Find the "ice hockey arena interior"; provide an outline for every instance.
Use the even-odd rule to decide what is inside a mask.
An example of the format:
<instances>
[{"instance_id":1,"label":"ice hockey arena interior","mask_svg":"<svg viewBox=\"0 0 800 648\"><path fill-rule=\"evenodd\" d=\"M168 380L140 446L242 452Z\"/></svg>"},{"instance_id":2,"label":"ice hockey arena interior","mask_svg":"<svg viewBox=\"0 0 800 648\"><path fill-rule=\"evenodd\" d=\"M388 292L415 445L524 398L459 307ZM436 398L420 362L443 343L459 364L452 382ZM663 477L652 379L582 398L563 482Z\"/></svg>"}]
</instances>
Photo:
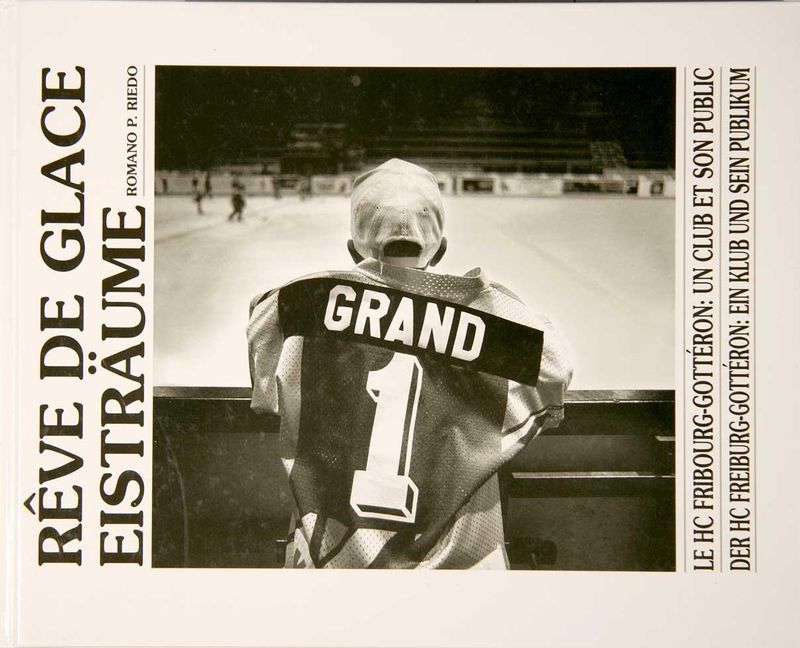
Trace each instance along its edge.
<instances>
[{"instance_id":1,"label":"ice hockey arena interior","mask_svg":"<svg viewBox=\"0 0 800 648\"><path fill-rule=\"evenodd\" d=\"M246 330L250 298L307 273L348 268L349 196L355 176L393 157L413 162L435 173L443 197L448 251L438 271L459 275L477 266L515 292L531 309L544 311L567 337L574 356L575 377L567 395L564 424L535 440L501 474L507 552L513 569L661 571L675 570L675 70L671 68L580 69L157 67L155 107L155 287L153 565L160 567L281 567L292 499L278 453L278 422L250 411ZM245 202L239 217L232 218L236 193Z\"/></svg>"}]
</instances>

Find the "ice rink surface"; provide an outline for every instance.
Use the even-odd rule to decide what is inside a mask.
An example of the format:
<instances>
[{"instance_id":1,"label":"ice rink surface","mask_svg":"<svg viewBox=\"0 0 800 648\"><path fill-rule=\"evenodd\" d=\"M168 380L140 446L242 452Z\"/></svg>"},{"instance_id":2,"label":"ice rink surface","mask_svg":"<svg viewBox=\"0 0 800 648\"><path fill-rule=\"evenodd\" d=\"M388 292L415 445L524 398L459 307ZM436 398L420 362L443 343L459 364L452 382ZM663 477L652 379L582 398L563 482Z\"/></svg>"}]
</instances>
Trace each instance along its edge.
<instances>
[{"instance_id":1,"label":"ice rink surface","mask_svg":"<svg viewBox=\"0 0 800 648\"><path fill-rule=\"evenodd\" d=\"M602 196L543 198L513 198L482 196L445 197L445 232L449 242L448 252L436 271L459 275L477 266L519 295L531 309L546 314L568 339L574 355L575 374L570 389L674 389L675 204L673 200ZM155 229L155 385L249 386L246 331L250 298L302 275L319 271L349 268L353 265L345 246L349 235L349 198L321 196L302 202L296 197L249 197L242 222L226 221L231 208L228 196L204 200L202 216L189 196L160 196L156 198Z\"/></svg>"}]
</instances>

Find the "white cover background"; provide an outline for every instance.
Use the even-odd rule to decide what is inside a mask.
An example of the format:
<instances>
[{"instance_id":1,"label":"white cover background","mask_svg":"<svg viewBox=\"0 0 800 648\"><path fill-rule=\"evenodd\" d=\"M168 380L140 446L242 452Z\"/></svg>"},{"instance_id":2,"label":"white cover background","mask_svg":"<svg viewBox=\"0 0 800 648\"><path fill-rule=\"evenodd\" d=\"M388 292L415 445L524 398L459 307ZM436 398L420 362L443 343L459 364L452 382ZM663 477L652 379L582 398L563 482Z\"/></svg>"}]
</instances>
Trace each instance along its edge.
<instances>
[{"instance_id":1,"label":"white cover background","mask_svg":"<svg viewBox=\"0 0 800 648\"><path fill-rule=\"evenodd\" d=\"M7 519L16 527L14 569L4 574L14 588L7 637L24 645L135 645L432 646L790 646L797 640L798 570L797 460L800 443L796 425L799 314L800 174L800 44L800 7L790 4L560 5L504 6L165 4L34 2L0 8L16 14L19 53L17 107L19 202L17 257L19 276L17 389L3 396L15 406L17 488L6 493ZM172 570L98 565L99 426L95 424L103 371L84 381L73 399L85 401L84 566L36 566L37 522L20 504L37 486L37 404L68 399L38 377L38 349L45 337L38 330L38 298L44 294L85 295L88 313L98 311L100 278L110 270L99 261L99 209L134 204L124 197L124 69L131 64L147 70L147 204L152 226L153 65L464 66L757 66L757 274L757 384L758 574L716 576L675 574L522 572L511 573L291 572L260 570ZM39 130L41 67L70 70L77 64L86 67L86 257L80 269L57 278L38 259L39 209L64 204L66 191L38 175L41 165L57 157ZM83 337L85 350L108 351L99 341L99 320L93 320ZM678 558L682 557L682 512L678 511ZM146 277L151 288L153 248L150 243ZM679 85L678 125L684 119ZM675 457L683 457L680 428ZM152 328L146 345L152 355Z\"/></svg>"}]
</instances>

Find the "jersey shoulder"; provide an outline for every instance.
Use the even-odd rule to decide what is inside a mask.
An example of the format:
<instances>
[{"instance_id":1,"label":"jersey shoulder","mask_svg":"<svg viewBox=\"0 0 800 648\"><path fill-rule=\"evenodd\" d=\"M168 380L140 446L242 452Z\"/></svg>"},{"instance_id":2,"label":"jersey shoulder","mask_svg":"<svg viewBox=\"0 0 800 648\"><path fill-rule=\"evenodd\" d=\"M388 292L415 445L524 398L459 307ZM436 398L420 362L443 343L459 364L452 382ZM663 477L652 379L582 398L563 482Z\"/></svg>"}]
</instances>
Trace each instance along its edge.
<instances>
[{"instance_id":1,"label":"jersey shoulder","mask_svg":"<svg viewBox=\"0 0 800 648\"><path fill-rule=\"evenodd\" d=\"M547 315L532 309L523 303L522 299L507 287L497 282L491 282L488 289L480 296L488 303L488 308L492 313L531 328L537 329L543 333L542 370L547 378L568 385L572 375L572 354L569 344Z\"/></svg>"},{"instance_id":2,"label":"jersey shoulder","mask_svg":"<svg viewBox=\"0 0 800 648\"><path fill-rule=\"evenodd\" d=\"M506 286L498 282L492 281L489 285L489 298L494 313L500 316L540 330L550 330L554 327L548 316L535 310L528 305L513 291Z\"/></svg>"},{"instance_id":3,"label":"jersey shoulder","mask_svg":"<svg viewBox=\"0 0 800 648\"><path fill-rule=\"evenodd\" d=\"M515 293L507 287L500 283L499 282L491 281L489 285L491 289L493 289L499 293L504 295L524 305L523 300Z\"/></svg>"},{"instance_id":4,"label":"jersey shoulder","mask_svg":"<svg viewBox=\"0 0 800 648\"><path fill-rule=\"evenodd\" d=\"M491 280L487 286L476 298L470 306L487 312L504 319L512 321L527 327L541 329L542 319L534 314L527 306L518 295L502 284Z\"/></svg>"}]
</instances>

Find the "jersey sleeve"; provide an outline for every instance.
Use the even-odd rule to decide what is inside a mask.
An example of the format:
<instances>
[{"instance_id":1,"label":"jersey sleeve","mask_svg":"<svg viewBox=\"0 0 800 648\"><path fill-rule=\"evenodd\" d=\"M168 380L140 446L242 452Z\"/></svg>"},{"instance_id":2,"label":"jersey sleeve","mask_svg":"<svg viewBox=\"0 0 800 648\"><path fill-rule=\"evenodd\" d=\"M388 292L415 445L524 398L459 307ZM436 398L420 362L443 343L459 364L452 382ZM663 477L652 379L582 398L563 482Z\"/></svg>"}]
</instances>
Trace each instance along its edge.
<instances>
[{"instance_id":1,"label":"jersey sleeve","mask_svg":"<svg viewBox=\"0 0 800 648\"><path fill-rule=\"evenodd\" d=\"M275 290L256 297L251 303L249 324L247 330L250 372L252 384L252 392L251 407L258 412L267 413L278 413L278 398L276 372L282 351L283 339L279 316L278 301L279 290Z\"/></svg>"},{"instance_id":2,"label":"jersey sleeve","mask_svg":"<svg viewBox=\"0 0 800 648\"><path fill-rule=\"evenodd\" d=\"M571 381L573 373L573 366L570 352L566 342L548 318L541 318L541 326L544 332L544 342L539 379L537 387L542 404L554 409L553 416L548 417L541 429L557 427L563 418L563 407L564 397Z\"/></svg>"},{"instance_id":3,"label":"jersey sleeve","mask_svg":"<svg viewBox=\"0 0 800 648\"><path fill-rule=\"evenodd\" d=\"M531 312L515 294L500 284L492 283L492 290L487 292L490 296L492 310L509 319L543 332L543 344L538 376L535 386L509 381L507 406L502 431L502 450L512 456L545 429L557 427L563 419L565 394L572 378L573 370L571 356L567 343L548 318Z\"/></svg>"},{"instance_id":4,"label":"jersey sleeve","mask_svg":"<svg viewBox=\"0 0 800 648\"><path fill-rule=\"evenodd\" d=\"M502 445L503 451L513 455L545 429L558 427L563 419L564 413L564 397L572 377L573 369L566 343L547 318L535 317L535 326L543 331L543 347L538 378L535 387L510 381L507 405L502 434Z\"/></svg>"}]
</instances>

